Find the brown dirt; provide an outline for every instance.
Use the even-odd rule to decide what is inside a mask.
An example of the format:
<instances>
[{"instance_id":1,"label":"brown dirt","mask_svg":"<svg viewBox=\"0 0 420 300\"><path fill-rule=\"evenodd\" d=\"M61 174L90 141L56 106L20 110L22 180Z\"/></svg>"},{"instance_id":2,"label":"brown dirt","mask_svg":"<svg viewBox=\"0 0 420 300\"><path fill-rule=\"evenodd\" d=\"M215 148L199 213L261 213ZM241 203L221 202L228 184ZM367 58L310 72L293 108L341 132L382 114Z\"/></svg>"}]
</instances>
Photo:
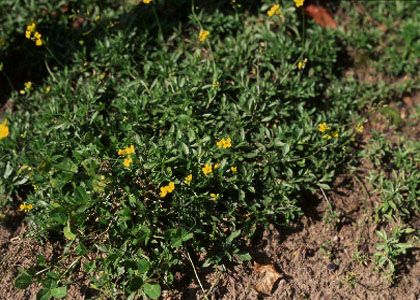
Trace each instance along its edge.
<instances>
[{"instance_id":1,"label":"brown dirt","mask_svg":"<svg viewBox=\"0 0 420 300\"><path fill-rule=\"evenodd\" d=\"M47 251L40 251L39 246L33 240L24 238L24 233L26 230L26 225L22 222L23 218L23 215L12 210L7 210L3 222L0 226L0 272L2 275L0 279L0 299L34 299L39 288L35 287L25 290L21 290L14 288L13 283L16 276L17 276L19 267L26 268L34 264L36 260L36 253L47 253Z\"/></svg>"},{"instance_id":2,"label":"brown dirt","mask_svg":"<svg viewBox=\"0 0 420 300\"><path fill-rule=\"evenodd\" d=\"M55 258L59 257L62 248L59 242L51 243L52 242L41 243L27 235L29 225L23 220L24 214L12 209L8 208L3 216L2 224L0 222L0 274L3 274L0 278L0 300L35 300L38 292L41 288L38 284L31 284L27 289L23 290L14 287L14 281L19 273L19 268L27 269L36 265L37 255L43 255L48 262ZM75 284L69 287L67 299L81 300L85 298L82 293L82 289L79 285Z\"/></svg>"}]
</instances>

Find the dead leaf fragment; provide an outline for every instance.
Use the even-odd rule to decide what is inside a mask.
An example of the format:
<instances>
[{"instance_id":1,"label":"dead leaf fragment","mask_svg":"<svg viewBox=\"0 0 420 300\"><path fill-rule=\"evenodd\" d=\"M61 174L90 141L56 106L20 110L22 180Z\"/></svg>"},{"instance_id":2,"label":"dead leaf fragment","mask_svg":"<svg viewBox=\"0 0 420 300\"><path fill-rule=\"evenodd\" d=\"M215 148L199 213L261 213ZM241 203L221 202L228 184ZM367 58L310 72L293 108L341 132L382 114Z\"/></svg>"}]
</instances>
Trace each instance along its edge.
<instances>
[{"instance_id":1,"label":"dead leaf fragment","mask_svg":"<svg viewBox=\"0 0 420 300\"><path fill-rule=\"evenodd\" d=\"M273 265L261 265L255 262L254 267L254 268L257 273L256 281L255 286L255 290L260 293L266 295L270 295L276 282L280 279L281 275L277 271Z\"/></svg>"},{"instance_id":2,"label":"dead leaf fragment","mask_svg":"<svg viewBox=\"0 0 420 300\"><path fill-rule=\"evenodd\" d=\"M337 28L337 25L335 21L329 12L324 8L320 6L312 4L305 6L305 13L311 17L314 21L316 23L322 27L327 28Z\"/></svg>"}]
</instances>

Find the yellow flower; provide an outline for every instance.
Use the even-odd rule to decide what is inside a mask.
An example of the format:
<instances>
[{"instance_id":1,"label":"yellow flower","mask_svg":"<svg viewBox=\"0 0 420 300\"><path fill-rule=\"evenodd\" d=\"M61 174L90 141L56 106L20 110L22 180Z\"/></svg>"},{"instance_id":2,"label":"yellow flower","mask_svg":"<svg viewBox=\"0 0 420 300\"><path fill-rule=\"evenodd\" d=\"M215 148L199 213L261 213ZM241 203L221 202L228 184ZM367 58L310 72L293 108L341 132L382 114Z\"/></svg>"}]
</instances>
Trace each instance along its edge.
<instances>
[{"instance_id":1,"label":"yellow flower","mask_svg":"<svg viewBox=\"0 0 420 300\"><path fill-rule=\"evenodd\" d=\"M231 169L232 173L236 174L237 172L237 167L235 166L233 166L229 169Z\"/></svg>"},{"instance_id":2,"label":"yellow flower","mask_svg":"<svg viewBox=\"0 0 420 300\"><path fill-rule=\"evenodd\" d=\"M19 91L20 94L23 95L30 91L32 88L32 82L30 81L26 82L25 81L24 86L25 88Z\"/></svg>"},{"instance_id":3,"label":"yellow flower","mask_svg":"<svg viewBox=\"0 0 420 300\"><path fill-rule=\"evenodd\" d=\"M280 6L279 4L275 4L270 8L271 9L267 11L267 15L270 17L274 16L275 15L280 15L281 13Z\"/></svg>"},{"instance_id":4,"label":"yellow flower","mask_svg":"<svg viewBox=\"0 0 420 300\"><path fill-rule=\"evenodd\" d=\"M220 167L220 163L216 163L215 165L214 163L213 169L215 170L219 168Z\"/></svg>"},{"instance_id":5,"label":"yellow flower","mask_svg":"<svg viewBox=\"0 0 420 300\"><path fill-rule=\"evenodd\" d=\"M217 193L218 194L214 193L210 193L210 197L211 197L213 201L217 201L219 197L219 194Z\"/></svg>"},{"instance_id":6,"label":"yellow flower","mask_svg":"<svg viewBox=\"0 0 420 300\"><path fill-rule=\"evenodd\" d=\"M31 24L26 27L25 37L28 39L32 39L31 38L32 33L36 31L36 25L33 21Z\"/></svg>"},{"instance_id":7,"label":"yellow flower","mask_svg":"<svg viewBox=\"0 0 420 300\"><path fill-rule=\"evenodd\" d=\"M304 0L294 0L294 2L296 7L300 7L303 6L304 2Z\"/></svg>"},{"instance_id":8,"label":"yellow flower","mask_svg":"<svg viewBox=\"0 0 420 300\"><path fill-rule=\"evenodd\" d=\"M203 171L204 175L208 175L208 174L212 173L213 169L211 164L205 164L205 165L202 169L202 173Z\"/></svg>"},{"instance_id":9,"label":"yellow flower","mask_svg":"<svg viewBox=\"0 0 420 300\"><path fill-rule=\"evenodd\" d=\"M35 32L34 34L34 38L37 40L41 39L42 35L38 32Z\"/></svg>"},{"instance_id":10,"label":"yellow flower","mask_svg":"<svg viewBox=\"0 0 420 300\"><path fill-rule=\"evenodd\" d=\"M205 30L200 30L199 35L199 41L202 43L206 41L210 33L209 31Z\"/></svg>"},{"instance_id":11,"label":"yellow flower","mask_svg":"<svg viewBox=\"0 0 420 300\"><path fill-rule=\"evenodd\" d=\"M226 149L231 147L232 146L231 139L230 137L229 137L225 139L223 144L223 148L224 148Z\"/></svg>"},{"instance_id":12,"label":"yellow flower","mask_svg":"<svg viewBox=\"0 0 420 300\"><path fill-rule=\"evenodd\" d=\"M34 32L36 29L36 25L33 21L31 24L27 26L27 31Z\"/></svg>"},{"instance_id":13,"label":"yellow flower","mask_svg":"<svg viewBox=\"0 0 420 300\"><path fill-rule=\"evenodd\" d=\"M118 150L118 155L122 156L126 155L130 155L135 153L135 149L134 145L131 145L123 149Z\"/></svg>"},{"instance_id":14,"label":"yellow flower","mask_svg":"<svg viewBox=\"0 0 420 300\"><path fill-rule=\"evenodd\" d=\"M143 0L143 3L145 4L149 4L153 1L151 0Z\"/></svg>"},{"instance_id":15,"label":"yellow flower","mask_svg":"<svg viewBox=\"0 0 420 300\"><path fill-rule=\"evenodd\" d=\"M192 181L193 176L191 175L193 174L190 174L186 176L184 180L184 183L188 185L190 185Z\"/></svg>"},{"instance_id":16,"label":"yellow flower","mask_svg":"<svg viewBox=\"0 0 420 300\"><path fill-rule=\"evenodd\" d=\"M217 140L216 145L218 148L222 148L223 147L223 143L224 139L218 141Z\"/></svg>"},{"instance_id":17,"label":"yellow flower","mask_svg":"<svg viewBox=\"0 0 420 300\"><path fill-rule=\"evenodd\" d=\"M174 191L175 187L175 186L174 182L171 181L166 187L166 188L168 192L168 193L172 193Z\"/></svg>"},{"instance_id":18,"label":"yellow flower","mask_svg":"<svg viewBox=\"0 0 420 300\"><path fill-rule=\"evenodd\" d=\"M42 46L43 45L43 41L40 39L36 39L35 44L37 46Z\"/></svg>"},{"instance_id":19,"label":"yellow flower","mask_svg":"<svg viewBox=\"0 0 420 300\"><path fill-rule=\"evenodd\" d=\"M22 203L21 205L20 203L19 210L24 212L28 212L33 209L33 205L31 204Z\"/></svg>"},{"instance_id":20,"label":"yellow flower","mask_svg":"<svg viewBox=\"0 0 420 300\"><path fill-rule=\"evenodd\" d=\"M164 186L160 188L160 197L165 198L168 193L167 186Z\"/></svg>"},{"instance_id":21,"label":"yellow flower","mask_svg":"<svg viewBox=\"0 0 420 300\"><path fill-rule=\"evenodd\" d=\"M229 136L227 139L223 138L215 143L218 148L222 148L226 149L231 147L232 146L231 139Z\"/></svg>"},{"instance_id":22,"label":"yellow flower","mask_svg":"<svg viewBox=\"0 0 420 300\"><path fill-rule=\"evenodd\" d=\"M327 135L323 135L322 138L328 140L329 140L333 137L329 134L325 134Z\"/></svg>"},{"instance_id":23,"label":"yellow flower","mask_svg":"<svg viewBox=\"0 0 420 300\"><path fill-rule=\"evenodd\" d=\"M169 184L160 188L160 195L162 198L166 197L168 193L172 193L174 191L175 187L174 181L173 183L172 180Z\"/></svg>"},{"instance_id":24,"label":"yellow flower","mask_svg":"<svg viewBox=\"0 0 420 300\"><path fill-rule=\"evenodd\" d=\"M130 145L127 149L126 147L126 154L130 155L135 153L135 149L134 145Z\"/></svg>"},{"instance_id":25,"label":"yellow flower","mask_svg":"<svg viewBox=\"0 0 420 300\"><path fill-rule=\"evenodd\" d=\"M363 123L359 123L361 124L357 124L355 128L355 131L360 134L363 133L364 129L364 127Z\"/></svg>"},{"instance_id":26,"label":"yellow flower","mask_svg":"<svg viewBox=\"0 0 420 300\"><path fill-rule=\"evenodd\" d=\"M5 120L1 123L0 124L0 140L5 138L9 136L9 128L7 122L8 124L7 120Z\"/></svg>"},{"instance_id":27,"label":"yellow flower","mask_svg":"<svg viewBox=\"0 0 420 300\"><path fill-rule=\"evenodd\" d=\"M297 68L300 70L304 69L306 65L307 61L307 58L304 59L299 61L298 60Z\"/></svg>"},{"instance_id":28,"label":"yellow flower","mask_svg":"<svg viewBox=\"0 0 420 300\"><path fill-rule=\"evenodd\" d=\"M49 93L51 90L51 86L47 85L49 86L46 86L44 90L46 92L44 93Z\"/></svg>"},{"instance_id":29,"label":"yellow flower","mask_svg":"<svg viewBox=\"0 0 420 300\"><path fill-rule=\"evenodd\" d=\"M318 130L322 133L328 130L330 130L330 128L327 124L326 122L322 122L324 123L320 123L318 127Z\"/></svg>"},{"instance_id":30,"label":"yellow flower","mask_svg":"<svg viewBox=\"0 0 420 300\"><path fill-rule=\"evenodd\" d=\"M133 162L132 158L131 157L130 155L129 157L125 158L123 162L123 165L128 168L129 167L130 167Z\"/></svg>"},{"instance_id":31,"label":"yellow flower","mask_svg":"<svg viewBox=\"0 0 420 300\"><path fill-rule=\"evenodd\" d=\"M338 131L334 131L331 135L333 138L338 138L339 136L339 135Z\"/></svg>"}]
</instances>

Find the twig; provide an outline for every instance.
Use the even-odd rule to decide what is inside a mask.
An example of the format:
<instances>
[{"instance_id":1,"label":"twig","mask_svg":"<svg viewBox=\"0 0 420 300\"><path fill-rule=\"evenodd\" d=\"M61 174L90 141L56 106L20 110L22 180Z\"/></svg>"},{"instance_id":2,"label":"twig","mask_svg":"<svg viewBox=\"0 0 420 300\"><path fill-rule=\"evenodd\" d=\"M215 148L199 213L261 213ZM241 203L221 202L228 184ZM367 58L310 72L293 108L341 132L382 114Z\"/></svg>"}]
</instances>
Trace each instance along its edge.
<instances>
[{"instance_id":1,"label":"twig","mask_svg":"<svg viewBox=\"0 0 420 300\"><path fill-rule=\"evenodd\" d=\"M48 72L55 82L58 82L56 78L50 68L47 61L45 60L44 59L44 63Z\"/></svg>"},{"instance_id":2,"label":"twig","mask_svg":"<svg viewBox=\"0 0 420 300\"><path fill-rule=\"evenodd\" d=\"M222 275L222 273L219 269L217 272L218 274L217 279L211 286L206 293L205 296L206 298L209 295L214 288L219 282Z\"/></svg>"},{"instance_id":3,"label":"twig","mask_svg":"<svg viewBox=\"0 0 420 300\"><path fill-rule=\"evenodd\" d=\"M207 294L203 287L203 286L200 280L196 271L196 269L193 262L191 258L188 250L186 250L188 258L188 259L190 262L192 266L194 273L199 284L204 296L204 299L208 300Z\"/></svg>"},{"instance_id":4,"label":"twig","mask_svg":"<svg viewBox=\"0 0 420 300\"><path fill-rule=\"evenodd\" d=\"M328 203L331 207L331 203L325 193L323 189L324 188L320 188L321 191L325 199Z\"/></svg>"}]
</instances>

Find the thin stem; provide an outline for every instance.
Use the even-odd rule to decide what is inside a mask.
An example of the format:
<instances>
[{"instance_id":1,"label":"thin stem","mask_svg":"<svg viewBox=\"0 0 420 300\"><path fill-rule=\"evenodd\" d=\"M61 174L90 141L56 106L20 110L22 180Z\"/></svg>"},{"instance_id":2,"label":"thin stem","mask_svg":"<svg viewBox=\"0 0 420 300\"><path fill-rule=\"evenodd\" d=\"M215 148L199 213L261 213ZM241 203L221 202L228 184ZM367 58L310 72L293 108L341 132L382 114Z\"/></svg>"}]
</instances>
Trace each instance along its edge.
<instances>
[{"instance_id":1,"label":"thin stem","mask_svg":"<svg viewBox=\"0 0 420 300\"><path fill-rule=\"evenodd\" d=\"M215 82L217 78L217 68L215 60L215 56L210 43L207 40L206 43L209 49L210 55L212 59L213 67L213 73L214 71L213 78L213 82ZM192 0L192 13L194 21L199 25L200 29L203 29L203 27L198 17L195 12L195 2L196 1Z\"/></svg>"},{"instance_id":2,"label":"thin stem","mask_svg":"<svg viewBox=\"0 0 420 300\"><path fill-rule=\"evenodd\" d=\"M164 41L163 32L158 16L154 6L152 4L152 11L158 27L158 33L159 37L166 50L166 45Z\"/></svg>"},{"instance_id":3,"label":"thin stem","mask_svg":"<svg viewBox=\"0 0 420 300\"><path fill-rule=\"evenodd\" d=\"M186 250L188 258L188 259L190 262L192 266L194 273L199 284L204 296L204 299L208 300L207 294L203 287L203 286L200 280L196 271L196 269L192 260L188 251L189 250Z\"/></svg>"},{"instance_id":4,"label":"thin stem","mask_svg":"<svg viewBox=\"0 0 420 300\"><path fill-rule=\"evenodd\" d=\"M322 192L323 196L328 203L331 208L331 203L325 193L323 189L324 188L320 188L321 192Z\"/></svg>"},{"instance_id":5,"label":"thin stem","mask_svg":"<svg viewBox=\"0 0 420 300\"><path fill-rule=\"evenodd\" d=\"M6 79L11 89L11 90L15 90L15 89L12 83L7 75L4 71L1 71L1 72Z\"/></svg>"},{"instance_id":6,"label":"thin stem","mask_svg":"<svg viewBox=\"0 0 420 300\"><path fill-rule=\"evenodd\" d=\"M50 49L49 47L45 45L44 47L46 48L49 53L60 66L64 68L64 65L58 60L54 54Z\"/></svg>"}]
</instances>

